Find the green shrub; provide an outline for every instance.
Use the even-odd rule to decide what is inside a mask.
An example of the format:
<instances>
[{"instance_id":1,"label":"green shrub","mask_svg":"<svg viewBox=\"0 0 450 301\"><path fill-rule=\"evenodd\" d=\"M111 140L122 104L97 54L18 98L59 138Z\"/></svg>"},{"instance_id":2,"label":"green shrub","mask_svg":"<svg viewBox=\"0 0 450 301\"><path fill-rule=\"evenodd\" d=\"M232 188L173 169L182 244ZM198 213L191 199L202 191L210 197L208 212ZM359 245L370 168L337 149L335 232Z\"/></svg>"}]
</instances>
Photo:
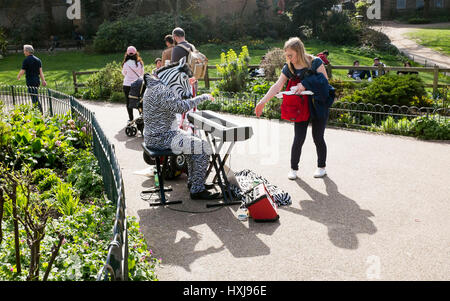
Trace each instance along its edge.
<instances>
[{"instance_id":1,"label":"green shrub","mask_svg":"<svg viewBox=\"0 0 450 301\"><path fill-rule=\"evenodd\" d=\"M103 182L97 160L91 152L87 151L80 152L77 158L72 167L67 170L67 176L66 180L73 185L73 187L80 195L82 199L92 198L101 195L103 190Z\"/></svg>"},{"instance_id":2,"label":"green shrub","mask_svg":"<svg viewBox=\"0 0 450 301\"><path fill-rule=\"evenodd\" d=\"M83 98L88 99L101 99L105 100L110 99L114 92L122 92L123 76L121 72L122 68L120 63L114 62L109 63L103 68L89 77L86 83L87 87L87 91L83 93ZM117 94L116 93L115 99L117 100Z\"/></svg>"},{"instance_id":3,"label":"green shrub","mask_svg":"<svg viewBox=\"0 0 450 301\"><path fill-rule=\"evenodd\" d=\"M249 79L248 66L250 58L247 46L242 46L242 50L238 56L232 48L225 54L223 51L221 54L221 61L220 65L216 65L218 74L222 79L216 83L216 87L221 91L230 92L238 92L243 91L246 87L246 83Z\"/></svg>"},{"instance_id":4,"label":"green shrub","mask_svg":"<svg viewBox=\"0 0 450 301\"><path fill-rule=\"evenodd\" d=\"M358 43L361 32L360 28L354 24L352 24L352 21L349 16L345 13L341 13L333 12L322 25L323 27L319 36L322 40L331 42L337 44L350 44L350 45Z\"/></svg>"},{"instance_id":5,"label":"green shrub","mask_svg":"<svg viewBox=\"0 0 450 301\"><path fill-rule=\"evenodd\" d=\"M125 97L123 92L113 91L111 95L109 100L112 102L123 102L125 101Z\"/></svg>"},{"instance_id":6,"label":"green shrub","mask_svg":"<svg viewBox=\"0 0 450 301\"><path fill-rule=\"evenodd\" d=\"M133 45L139 49L160 49L164 47L163 40L165 35L170 33L175 26L173 16L167 13L158 12L149 16L143 17L122 18L112 22L107 21L100 25L94 39L93 46L94 50L101 53L124 52L129 45ZM207 42L209 39L214 37L211 23L206 16L199 16L181 15L179 18L180 22L178 26L182 27L187 33L186 39L190 42L197 43Z\"/></svg>"},{"instance_id":7,"label":"green shrub","mask_svg":"<svg viewBox=\"0 0 450 301\"><path fill-rule=\"evenodd\" d=\"M427 24L431 22L429 19L420 17L415 17L408 19L408 23L411 24Z\"/></svg>"},{"instance_id":8,"label":"green shrub","mask_svg":"<svg viewBox=\"0 0 450 301\"><path fill-rule=\"evenodd\" d=\"M438 140L450 140L450 124L449 120L444 117L441 117L437 115L427 116L418 117L412 120L411 125L411 131L414 136L425 139Z\"/></svg>"},{"instance_id":9,"label":"green shrub","mask_svg":"<svg viewBox=\"0 0 450 301\"><path fill-rule=\"evenodd\" d=\"M407 75L403 76L391 75L385 75L374 79L366 88L360 90L356 90L353 94L343 97L341 101L357 102L379 104L406 106L415 105L424 106L428 106L429 104L424 97L426 94L424 83L421 78L415 75Z\"/></svg>"}]
</instances>

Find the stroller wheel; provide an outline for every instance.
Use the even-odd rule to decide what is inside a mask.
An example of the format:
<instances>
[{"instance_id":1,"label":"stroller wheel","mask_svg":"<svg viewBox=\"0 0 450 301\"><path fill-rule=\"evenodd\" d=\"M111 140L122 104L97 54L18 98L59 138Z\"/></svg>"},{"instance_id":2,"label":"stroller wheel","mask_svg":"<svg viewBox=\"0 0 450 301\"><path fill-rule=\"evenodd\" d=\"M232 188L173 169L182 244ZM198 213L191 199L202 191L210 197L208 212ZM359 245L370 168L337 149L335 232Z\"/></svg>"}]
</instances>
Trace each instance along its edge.
<instances>
[{"instance_id":1,"label":"stroller wheel","mask_svg":"<svg viewBox=\"0 0 450 301\"><path fill-rule=\"evenodd\" d=\"M127 136L132 137L136 136L137 132L137 128L133 126L128 126L125 128L125 132Z\"/></svg>"},{"instance_id":2,"label":"stroller wheel","mask_svg":"<svg viewBox=\"0 0 450 301\"><path fill-rule=\"evenodd\" d=\"M183 162L180 162L179 156L170 156L168 160L168 164L165 175L165 179L170 180L172 180L178 177L182 174L182 169L183 165L179 165L179 163L183 163L184 165L184 157L185 156L181 155L182 159Z\"/></svg>"}]
</instances>

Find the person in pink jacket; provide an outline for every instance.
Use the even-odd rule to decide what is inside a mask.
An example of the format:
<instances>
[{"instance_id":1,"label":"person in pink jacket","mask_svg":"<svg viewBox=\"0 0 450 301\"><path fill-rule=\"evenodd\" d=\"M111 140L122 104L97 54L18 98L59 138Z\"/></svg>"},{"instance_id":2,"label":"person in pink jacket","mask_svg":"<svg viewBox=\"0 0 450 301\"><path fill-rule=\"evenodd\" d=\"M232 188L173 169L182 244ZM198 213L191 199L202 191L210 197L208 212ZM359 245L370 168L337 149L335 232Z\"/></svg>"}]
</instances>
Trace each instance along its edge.
<instances>
[{"instance_id":1,"label":"person in pink jacket","mask_svg":"<svg viewBox=\"0 0 450 301\"><path fill-rule=\"evenodd\" d=\"M144 73L144 65L143 61L138 52L134 46L129 46L126 51L122 65L122 74L124 75L123 88L126 100L127 108L129 119L128 123L134 120L133 113L133 108L128 108L129 102L129 94L132 83L140 77L142 77Z\"/></svg>"}]
</instances>

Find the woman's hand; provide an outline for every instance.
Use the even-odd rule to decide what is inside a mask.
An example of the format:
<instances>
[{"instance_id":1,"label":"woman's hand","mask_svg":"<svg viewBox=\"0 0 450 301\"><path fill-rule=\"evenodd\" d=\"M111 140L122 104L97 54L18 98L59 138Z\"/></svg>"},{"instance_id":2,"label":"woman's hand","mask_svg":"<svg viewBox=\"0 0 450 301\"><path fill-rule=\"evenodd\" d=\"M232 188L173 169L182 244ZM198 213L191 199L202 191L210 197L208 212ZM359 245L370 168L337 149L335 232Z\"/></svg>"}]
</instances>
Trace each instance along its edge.
<instances>
[{"instance_id":1,"label":"woman's hand","mask_svg":"<svg viewBox=\"0 0 450 301\"><path fill-rule=\"evenodd\" d=\"M300 83L295 86L297 87L296 94L300 94L302 92L306 90L306 88L301 84L303 83Z\"/></svg>"},{"instance_id":2,"label":"woman's hand","mask_svg":"<svg viewBox=\"0 0 450 301\"><path fill-rule=\"evenodd\" d=\"M265 103L261 101L259 102L258 103L255 108L255 113L257 117L260 117L264 108L265 104Z\"/></svg>"},{"instance_id":3,"label":"woman's hand","mask_svg":"<svg viewBox=\"0 0 450 301\"><path fill-rule=\"evenodd\" d=\"M215 101L215 98L210 94L203 94L208 96L208 100L211 101Z\"/></svg>"}]
</instances>

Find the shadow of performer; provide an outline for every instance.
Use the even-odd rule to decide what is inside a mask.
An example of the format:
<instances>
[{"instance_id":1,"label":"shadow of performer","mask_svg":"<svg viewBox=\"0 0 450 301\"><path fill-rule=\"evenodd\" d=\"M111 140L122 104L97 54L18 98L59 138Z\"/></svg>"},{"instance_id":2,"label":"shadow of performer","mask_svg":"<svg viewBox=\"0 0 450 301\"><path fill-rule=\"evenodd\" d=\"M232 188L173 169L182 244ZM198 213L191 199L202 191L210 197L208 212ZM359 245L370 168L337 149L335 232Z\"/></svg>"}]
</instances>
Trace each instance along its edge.
<instances>
[{"instance_id":1,"label":"shadow of performer","mask_svg":"<svg viewBox=\"0 0 450 301\"><path fill-rule=\"evenodd\" d=\"M321 193L313 189L305 182L300 179L296 180L297 184L310 196L312 200L308 200L300 201L301 210L290 207L286 210L293 211L307 217L312 220L319 222L327 226L330 241L337 247L348 249L358 249L358 244L357 233L363 233L372 234L376 233L377 229L374 224L369 218L375 216L370 210L362 210L355 201L340 193L336 184L327 176L323 178L326 188L326 194Z\"/></svg>"}]
</instances>

